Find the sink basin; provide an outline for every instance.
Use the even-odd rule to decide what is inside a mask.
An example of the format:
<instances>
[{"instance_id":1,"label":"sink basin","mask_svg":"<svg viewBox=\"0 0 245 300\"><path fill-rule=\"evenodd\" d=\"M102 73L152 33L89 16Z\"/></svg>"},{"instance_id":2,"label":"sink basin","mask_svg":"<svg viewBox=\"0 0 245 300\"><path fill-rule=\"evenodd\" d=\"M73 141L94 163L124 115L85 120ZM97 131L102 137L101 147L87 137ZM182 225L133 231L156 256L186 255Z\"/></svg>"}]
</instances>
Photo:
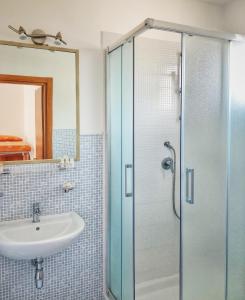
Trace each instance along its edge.
<instances>
[{"instance_id":1,"label":"sink basin","mask_svg":"<svg viewBox=\"0 0 245 300\"><path fill-rule=\"evenodd\" d=\"M73 212L58 215L40 216L40 222L34 224L31 219L21 219L19 220L0 222L0 254L13 259L32 259L49 256L61 251L70 246L79 236L84 229L85 224L83 219L79 215Z\"/></svg>"}]
</instances>

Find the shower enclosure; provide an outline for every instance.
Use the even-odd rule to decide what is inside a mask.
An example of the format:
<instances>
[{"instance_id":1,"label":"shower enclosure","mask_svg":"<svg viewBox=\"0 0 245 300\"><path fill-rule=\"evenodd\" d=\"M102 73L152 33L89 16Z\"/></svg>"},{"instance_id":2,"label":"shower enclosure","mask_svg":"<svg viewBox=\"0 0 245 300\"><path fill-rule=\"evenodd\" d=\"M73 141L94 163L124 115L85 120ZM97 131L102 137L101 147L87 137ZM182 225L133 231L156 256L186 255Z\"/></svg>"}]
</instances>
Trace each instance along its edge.
<instances>
[{"instance_id":1,"label":"shower enclosure","mask_svg":"<svg viewBox=\"0 0 245 300\"><path fill-rule=\"evenodd\" d=\"M245 218L243 217L245 209L243 178L245 174L245 159L243 154L245 146L245 53L245 39L241 36L204 30L148 19L107 49L107 143L108 197L107 294L110 299L129 300L245 300Z\"/></svg>"}]
</instances>

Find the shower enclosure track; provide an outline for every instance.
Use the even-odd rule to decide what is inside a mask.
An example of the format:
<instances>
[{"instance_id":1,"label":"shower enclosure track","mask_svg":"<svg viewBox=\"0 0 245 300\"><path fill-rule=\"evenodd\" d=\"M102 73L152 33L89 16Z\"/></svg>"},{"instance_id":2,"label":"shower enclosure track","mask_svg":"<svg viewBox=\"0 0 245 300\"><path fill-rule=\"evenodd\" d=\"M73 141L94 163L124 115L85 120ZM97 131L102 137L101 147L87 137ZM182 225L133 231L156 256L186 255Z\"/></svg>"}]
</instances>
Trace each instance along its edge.
<instances>
[{"instance_id":1,"label":"shower enclosure track","mask_svg":"<svg viewBox=\"0 0 245 300\"><path fill-rule=\"evenodd\" d=\"M107 52L109 53L113 51L124 44L128 42L133 38L141 34L149 29L154 29L172 32L205 37L222 39L224 40L245 42L245 36L243 35L236 34L219 31L207 30L186 25L183 25L175 23L168 22L147 18L143 22L123 36L116 42L107 48Z\"/></svg>"}]
</instances>

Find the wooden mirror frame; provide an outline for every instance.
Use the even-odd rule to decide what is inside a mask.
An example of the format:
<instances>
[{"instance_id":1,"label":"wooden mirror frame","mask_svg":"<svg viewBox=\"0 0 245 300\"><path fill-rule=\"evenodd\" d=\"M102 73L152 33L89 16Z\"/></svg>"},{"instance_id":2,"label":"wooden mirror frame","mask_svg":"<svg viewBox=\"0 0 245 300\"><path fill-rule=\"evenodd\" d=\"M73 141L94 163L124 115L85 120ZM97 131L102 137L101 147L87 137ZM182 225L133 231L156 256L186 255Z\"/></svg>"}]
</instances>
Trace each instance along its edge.
<instances>
[{"instance_id":1,"label":"wooden mirror frame","mask_svg":"<svg viewBox=\"0 0 245 300\"><path fill-rule=\"evenodd\" d=\"M50 112L50 107L52 107L53 87L53 82L52 78L46 77L37 77L17 75L8 75L0 74L0 83L26 84L37 85L42 87L42 95L45 95L45 101L43 101L43 108L45 109L44 118L44 124L46 135L47 135L43 142L44 144L44 152L49 159L35 160L7 161L0 162L0 164L9 165L43 163L57 163L61 160L57 159L52 159L52 139L52 127L49 125L52 124L53 112L52 108ZM57 47L53 47L45 45L40 46L38 45L23 43L8 41L4 41L0 40L0 45L11 46L21 48L27 48L42 49L50 51L57 51L75 53L76 91L76 155L75 160L80 160L80 122L79 99L79 49L74 49Z\"/></svg>"}]
</instances>

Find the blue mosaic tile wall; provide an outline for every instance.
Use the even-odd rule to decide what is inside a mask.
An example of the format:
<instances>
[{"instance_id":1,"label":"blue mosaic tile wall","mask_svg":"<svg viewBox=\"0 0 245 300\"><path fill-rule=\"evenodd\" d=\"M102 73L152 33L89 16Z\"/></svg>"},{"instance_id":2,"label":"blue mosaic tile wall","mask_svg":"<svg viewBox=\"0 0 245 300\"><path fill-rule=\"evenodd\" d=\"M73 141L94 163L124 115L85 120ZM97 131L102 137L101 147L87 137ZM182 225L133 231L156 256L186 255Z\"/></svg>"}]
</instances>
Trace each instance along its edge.
<instances>
[{"instance_id":1,"label":"blue mosaic tile wall","mask_svg":"<svg viewBox=\"0 0 245 300\"><path fill-rule=\"evenodd\" d=\"M85 221L85 229L78 241L65 251L44 260L44 287L40 290L35 289L34 274L34 268L29 261L17 261L0 256L0 300L103 300L102 290L103 282L103 137L99 135L82 135L81 140L81 160L75 164L75 169L59 171L56 164L47 164L11 166L11 175L0 175L0 191L5 195L0 198L0 221L31 217L33 202L40 202L42 215L46 215L74 211L83 217ZM63 192L61 186L64 181L73 181L76 185L74 190L68 193Z\"/></svg>"},{"instance_id":2,"label":"blue mosaic tile wall","mask_svg":"<svg viewBox=\"0 0 245 300\"><path fill-rule=\"evenodd\" d=\"M74 158L76 157L76 129L54 129L53 132L53 157L57 159L57 158L61 158L65 155L67 155Z\"/></svg>"}]
</instances>

